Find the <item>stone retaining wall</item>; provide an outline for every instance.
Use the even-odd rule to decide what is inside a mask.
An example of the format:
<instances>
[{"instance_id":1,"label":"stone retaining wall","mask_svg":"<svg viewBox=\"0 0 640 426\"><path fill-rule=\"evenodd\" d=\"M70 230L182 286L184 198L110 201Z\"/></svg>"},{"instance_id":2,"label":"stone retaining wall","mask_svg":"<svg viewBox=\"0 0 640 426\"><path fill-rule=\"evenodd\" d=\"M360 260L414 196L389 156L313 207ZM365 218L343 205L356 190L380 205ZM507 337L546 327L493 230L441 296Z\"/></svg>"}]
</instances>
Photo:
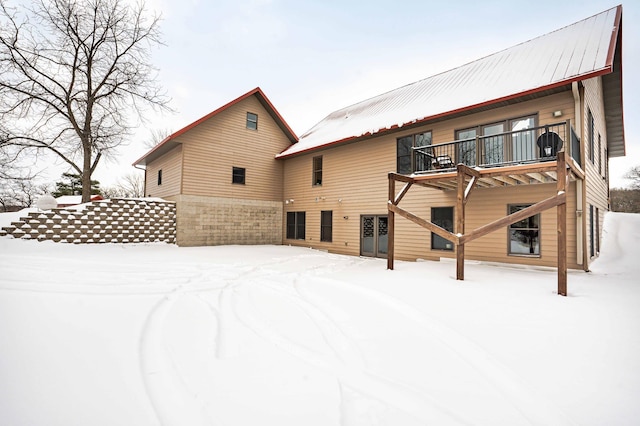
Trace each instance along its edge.
<instances>
[{"instance_id":1,"label":"stone retaining wall","mask_svg":"<svg viewBox=\"0 0 640 426\"><path fill-rule=\"evenodd\" d=\"M62 208L39 212L31 212L25 217L0 230L0 236L7 235L24 239L47 240L80 244L93 243L123 243L156 242L176 243L176 203L161 200L131 199L113 199L95 202L78 207Z\"/></svg>"}]
</instances>

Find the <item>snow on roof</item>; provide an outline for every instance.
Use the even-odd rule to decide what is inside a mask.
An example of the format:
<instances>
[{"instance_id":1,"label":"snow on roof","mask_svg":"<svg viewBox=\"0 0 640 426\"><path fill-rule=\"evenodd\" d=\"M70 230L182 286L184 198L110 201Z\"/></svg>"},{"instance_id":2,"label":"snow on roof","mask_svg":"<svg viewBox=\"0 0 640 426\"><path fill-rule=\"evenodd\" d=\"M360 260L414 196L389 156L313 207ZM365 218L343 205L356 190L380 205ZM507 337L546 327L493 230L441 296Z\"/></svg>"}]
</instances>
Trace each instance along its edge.
<instances>
[{"instance_id":1,"label":"snow on roof","mask_svg":"<svg viewBox=\"0 0 640 426\"><path fill-rule=\"evenodd\" d=\"M302 136L299 141L277 156L281 158L335 143L351 140L367 134L375 134L386 129L392 129L523 95L548 89L580 80L611 72L622 6L618 6L568 26L459 67L427 78L331 113Z\"/></svg>"}]
</instances>

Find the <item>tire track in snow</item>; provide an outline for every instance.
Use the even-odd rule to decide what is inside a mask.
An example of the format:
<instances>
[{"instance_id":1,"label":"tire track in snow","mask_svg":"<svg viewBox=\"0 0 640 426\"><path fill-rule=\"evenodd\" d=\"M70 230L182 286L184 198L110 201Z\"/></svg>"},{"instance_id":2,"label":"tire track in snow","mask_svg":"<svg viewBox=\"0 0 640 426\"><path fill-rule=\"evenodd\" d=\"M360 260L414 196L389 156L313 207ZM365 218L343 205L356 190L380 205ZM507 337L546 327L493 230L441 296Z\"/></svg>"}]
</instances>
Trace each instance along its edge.
<instances>
[{"instance_id":1,"label":"tire track in snow","mask_svg":"<svg viewBox=\"0 0 640 426\"><path fill-rule=\"evenodd\" d=\"M331 346L335 341L341 342L339 335L344 333L337 330L330 319L323 319L315 323L325 337L326 341L338 356L328 357L324 354L313 351L287 338L253 314L254 309L248 305L250 286L241 286L234 301L235 313L241 322L261 338L288 353L336 377L341 386L345 385L361 394L394 407L422 422L429 424L470 425L474 423L458 413L443 406L431 397L412 387L369 372L360 357L355 356L351 353L343 354L344 350L353 344L339 344L339 347ZM253 280L252 284L277 291L268 277L261 280ZM293 302L304 311L310 308L310 304L300 299ZM318 315L319 310L312 308L315 312L314 316Z\"/></svg>"},{"instance_id":2,"label":"tire track in snow","mask_svg":"<svg viewBox=\"0 0 640 426\"><path fill-rule=\"evenodd\" d=\"M566 417L544 398L536 394L503 365L493 358L484 350L456 331L442 324L410 305L395 298L391 295L345 282L341 282L320 277L314 278L322 285L331 286L342 291L347 290L357 295L374 301L411 320L436 337L457 356L479 373L519 411L529 424L539 426L545 426L550 425L559 426L571 424Z\"/></svg>"},{"instance_id":3,"label":"tire track in snow","mask_svg":"<svg viewBox=\"0 0 640 426\"><path fill-rule=\"evenodd\" d=\"M184 378L179 375L177 369L170 356L165 343L164 334L165 319L177 300L186 295L179 286L170 294L162 298L151 310L143 327L140 342L140 369L147 394L162 426L208 426L212 424L211 420L207 417L203 406L198 403L196 396L191 393L186 384Z\"/></svg>"}]
</instances>

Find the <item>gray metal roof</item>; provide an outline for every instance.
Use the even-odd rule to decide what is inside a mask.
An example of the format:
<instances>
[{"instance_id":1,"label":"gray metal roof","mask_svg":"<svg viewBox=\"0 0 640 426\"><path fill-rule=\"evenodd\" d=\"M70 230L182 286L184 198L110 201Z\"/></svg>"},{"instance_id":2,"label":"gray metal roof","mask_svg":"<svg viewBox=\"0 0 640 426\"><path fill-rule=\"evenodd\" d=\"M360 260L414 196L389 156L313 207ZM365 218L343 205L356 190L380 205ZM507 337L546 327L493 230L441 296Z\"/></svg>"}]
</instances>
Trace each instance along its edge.
<instances>
[{"instance_id":1,"label":"gray metal roof","mask_svg":"<svg viewBox=\"0 0 640 426\"><path fill-rule=\"evenodd\" d=\"M577 81L614 72L614 54L620 56L620 44L621 5L563 28L451 70L405 86L331 113L302 136L298 142L278 156L284 157L416 123L423 122L548 90ZM624 137L622 117L621 78L608 79L609 101L607 107L612 109L614 115L609 136L610 155L624 155Z\"/></svg>"}]
</instances>

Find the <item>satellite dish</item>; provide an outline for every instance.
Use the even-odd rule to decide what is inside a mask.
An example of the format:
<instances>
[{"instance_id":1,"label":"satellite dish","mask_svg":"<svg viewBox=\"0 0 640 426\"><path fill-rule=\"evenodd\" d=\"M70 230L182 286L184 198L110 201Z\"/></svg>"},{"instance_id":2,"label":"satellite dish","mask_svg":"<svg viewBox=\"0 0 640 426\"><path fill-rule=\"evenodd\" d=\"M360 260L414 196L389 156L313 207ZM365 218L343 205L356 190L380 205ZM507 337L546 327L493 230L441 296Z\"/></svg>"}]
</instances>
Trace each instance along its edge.
<instances>
[{"instance_id":1,"label":"satellite dish","mask_svg":"<svg viewBox=\"0 0 640 426\"><path fill-rule=\"evenodd\" d=\"M57 208L58 204L56 200L53 196L49 194L44 195L38 199L36 205L39 210L50 210L54 208Z\"/></svg>"}]
</instances>

